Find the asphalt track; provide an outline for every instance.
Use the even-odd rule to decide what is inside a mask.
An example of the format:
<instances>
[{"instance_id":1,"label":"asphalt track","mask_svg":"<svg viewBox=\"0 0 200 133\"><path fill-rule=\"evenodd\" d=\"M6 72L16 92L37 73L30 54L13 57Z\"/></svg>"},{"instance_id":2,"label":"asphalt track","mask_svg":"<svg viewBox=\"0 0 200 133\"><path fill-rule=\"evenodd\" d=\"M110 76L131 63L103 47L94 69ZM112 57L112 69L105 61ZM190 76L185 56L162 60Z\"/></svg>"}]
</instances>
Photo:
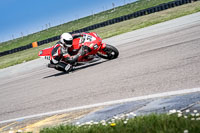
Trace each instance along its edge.
<instances>
[{"instance_id":1,"label":"asphalt track","mask_svg":"<svg viewBox=\"0 0 200 133\"><path fill-rule=\"evenodd\" d=\"M75 107L92 104L146 95L171 91L193 88L198 88L200 84L200 13L195 14L150 27L125 34L105 40L103 41L116 45L120 52L119 58L111 61L104 61L88 66L77 69L74 72L67 74L51 69L47 69L43 62L41 66L41 60L37 60L30 63L33 67L28 66L27 70L11 73L13 69L21 67L23 69L27 67L27 66L20 65L6 69L0 71L0 80L0 121L36 114L52 111Z\"/></svg>"}]
</instances>

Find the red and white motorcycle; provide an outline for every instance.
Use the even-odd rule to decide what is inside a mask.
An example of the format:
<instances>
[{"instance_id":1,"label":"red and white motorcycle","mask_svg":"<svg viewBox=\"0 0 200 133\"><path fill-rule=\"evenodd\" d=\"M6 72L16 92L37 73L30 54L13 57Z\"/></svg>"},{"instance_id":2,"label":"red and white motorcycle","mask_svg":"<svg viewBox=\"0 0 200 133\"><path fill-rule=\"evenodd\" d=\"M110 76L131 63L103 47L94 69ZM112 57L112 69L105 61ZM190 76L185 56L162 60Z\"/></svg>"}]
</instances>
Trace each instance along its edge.
<instances>
[{"instance_id":1,"label":"red and white motorcycle","mask_svg":"<svg viewBox=\"0 0 200 133\"><path fill-rule=\"evenodd\" d=\"M80 65L88 63L93 62L99 58L107 59L109 60L117 58L119 54L119 51L114 46L104 43L102 43L102 39L94 32L89 32L91 33L82 33L84 34L83 38L77 38L73 40L73 42L72 46L69 50L70 55L74 55L78 53L73 51L78 51L83 44L86 50L87 51L85 55L78 59L78 61L74 64L63 63L65 66L56 67L55 69L62 71L68 72L72 70L72 68L78 65ZM46 59L50 60L52 59L52 55L51 54L53 49L53 45L52 47L44 49L39 51L38 56L43 57ZM80 43L81 42L83 43ZM61 60L62 62L62 59Z\"/></svg>"}]
</instances>

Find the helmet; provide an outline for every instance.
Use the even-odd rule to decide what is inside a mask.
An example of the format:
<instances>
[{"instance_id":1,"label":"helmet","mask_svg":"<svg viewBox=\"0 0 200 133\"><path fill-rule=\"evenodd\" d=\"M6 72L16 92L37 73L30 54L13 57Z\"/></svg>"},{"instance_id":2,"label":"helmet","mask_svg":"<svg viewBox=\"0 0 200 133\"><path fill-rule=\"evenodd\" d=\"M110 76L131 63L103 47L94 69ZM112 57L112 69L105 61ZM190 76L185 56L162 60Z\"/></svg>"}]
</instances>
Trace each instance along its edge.
<instances>
[{"instance_id":1,"label":"helmet","mask_svg":"<svg viewBox=\"0 0 200 133\"><path fill-rule=\"evenodd\" d=\"M67 33L63 33L60 38L60 42L65 46L70 47L72 46L73 38L71 34Z\"/></svg>"}]
</instances>

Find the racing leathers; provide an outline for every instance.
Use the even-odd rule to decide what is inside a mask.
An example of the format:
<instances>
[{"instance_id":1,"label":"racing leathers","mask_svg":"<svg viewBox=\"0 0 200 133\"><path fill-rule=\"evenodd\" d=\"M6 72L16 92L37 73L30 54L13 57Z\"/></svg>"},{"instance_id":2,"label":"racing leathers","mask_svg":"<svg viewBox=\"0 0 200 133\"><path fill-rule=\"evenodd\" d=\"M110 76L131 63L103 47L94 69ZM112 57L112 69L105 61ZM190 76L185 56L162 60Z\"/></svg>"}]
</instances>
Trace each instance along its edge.
<instances>
[{"instance_id":1,"label":"racing leathers","mask_svg":"<svg viewBox=\"0 0 200 133\"><path fill-rule=\"evenodd\" d=\"M85 54L84 49L84 47L81 47L77 53L77 54L72 56L71 54L70 56L69 49L69 48L65 46L59 41L60 42L57 42L53 49L51 54L52 54L51 64L59 64L61 62L72 64L73 64L77 61L79 57L84 55ZM83 37L83 34L81 33L77 34L74 34L72 35L73 39L80 37Z\"/></svg>"}]
</instances>

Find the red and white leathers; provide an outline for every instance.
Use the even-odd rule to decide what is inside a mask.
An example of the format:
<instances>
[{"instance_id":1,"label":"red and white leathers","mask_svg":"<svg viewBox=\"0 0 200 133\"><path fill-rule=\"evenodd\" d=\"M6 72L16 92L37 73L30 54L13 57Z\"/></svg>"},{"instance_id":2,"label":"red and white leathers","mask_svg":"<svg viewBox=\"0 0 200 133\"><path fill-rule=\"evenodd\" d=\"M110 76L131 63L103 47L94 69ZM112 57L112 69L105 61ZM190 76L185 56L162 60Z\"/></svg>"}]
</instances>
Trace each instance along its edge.
<instances>
[{"instance_id":1,"label":"red and white leathers","mask_svg":"<svg viewBox=\"0 0 200 133\"><path fill-rule=\"evenodd\" d=\"M71 64L75 63L78 59L80 56L84 55L84 51L83 47L81 47L77 54L72 56L69 53L69 48L65 46L59 41L60 42L57 42L53 49L51 55L52 53L51 63L54 64L58 64L60 61L65 62ZM83 37L83 34L79 33L81 34L76 34L72 35L73 39L80 37Z\"/></svg>"}]
</instances>

